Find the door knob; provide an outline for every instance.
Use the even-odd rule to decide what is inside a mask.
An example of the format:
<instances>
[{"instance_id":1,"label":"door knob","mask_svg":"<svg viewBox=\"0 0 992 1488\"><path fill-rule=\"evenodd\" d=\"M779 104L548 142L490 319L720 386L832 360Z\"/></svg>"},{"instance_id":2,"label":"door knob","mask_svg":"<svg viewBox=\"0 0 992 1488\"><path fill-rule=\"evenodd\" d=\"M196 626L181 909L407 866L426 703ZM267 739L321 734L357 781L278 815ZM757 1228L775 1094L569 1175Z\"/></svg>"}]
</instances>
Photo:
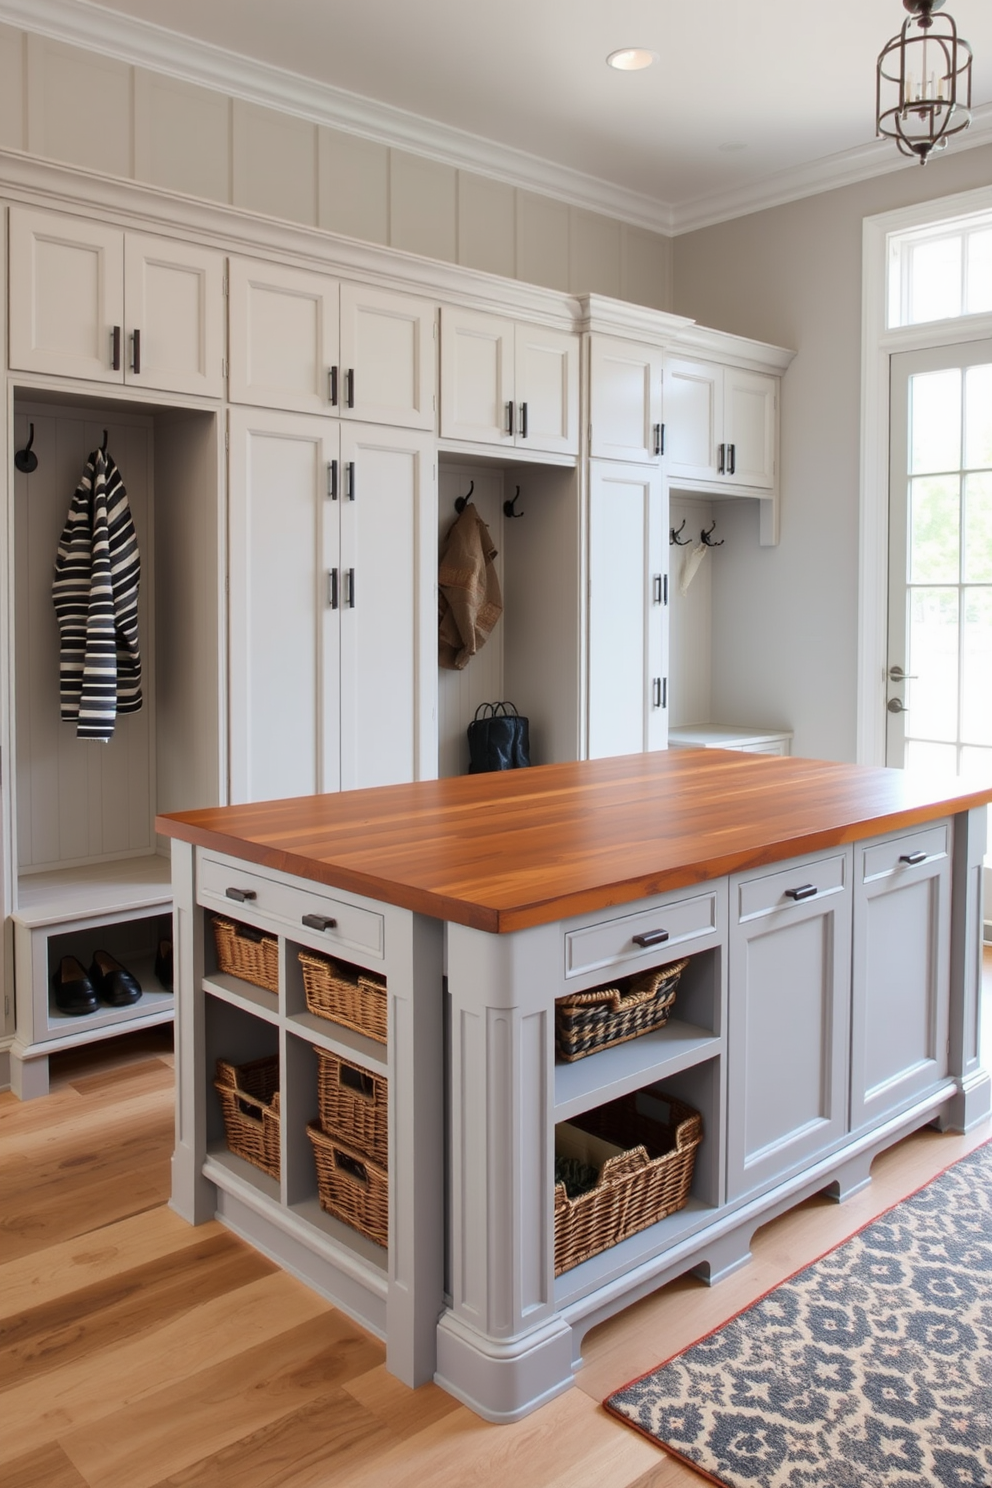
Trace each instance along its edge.
<instances>
[{"instance_id":1,"label":"door knob","mask_svg":"<svg viewBox=\"0 0 992 1488\"><path fill-rule=\"evenodd\" d=\"M900 665L896 664L891 667L889 671L889 676L890 680L897 682L908 680L917 680L915 675L906 674Z\"/></svg>"},{"instance_id":2,"label":"door knob","mask_svg":"<svg viewBox=\"0 0 992 1488\"><path fill-rule=\"evenodd\" d=\"M901 699L897 698L893 698L888 701L887 707L888 711L893 714L908 713L909 710L905 707Z\"/></svg>"}]
</instances>

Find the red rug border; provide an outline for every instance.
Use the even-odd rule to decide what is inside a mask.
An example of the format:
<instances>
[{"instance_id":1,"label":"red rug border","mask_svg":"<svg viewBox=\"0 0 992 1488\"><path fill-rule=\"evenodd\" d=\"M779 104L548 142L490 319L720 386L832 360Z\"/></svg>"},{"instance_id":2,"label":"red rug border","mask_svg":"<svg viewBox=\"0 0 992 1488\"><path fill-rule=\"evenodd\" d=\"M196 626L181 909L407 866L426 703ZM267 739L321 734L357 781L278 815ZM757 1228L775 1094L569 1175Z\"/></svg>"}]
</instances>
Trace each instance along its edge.
<instances>
[{"instance_id":1,"label":"red rug border","mask_svg":"<svg viewBox=\"0 0 992 1488\"><path fill-rule=\"evenodd\" d=\"M624 1425L638 1432L667 1454L683 1462L701 1476L723 1488L727 1488L726 1480L715 1478L691 1460L667 1445L609 1404L613 1396L635 1385L664 1368L682 1355L717 1333L758 1305L775 1291L850 1242L872 1225L921 1192L962 1162L992 1145L992 1137L988 1137L969 1152L946 1165L928 1179L862 1224L845 1237L768 1288L764 1292L704 1334L636 1377L612 1390L602 1402L603 1409Z\"/></svg>"}]
</instances>

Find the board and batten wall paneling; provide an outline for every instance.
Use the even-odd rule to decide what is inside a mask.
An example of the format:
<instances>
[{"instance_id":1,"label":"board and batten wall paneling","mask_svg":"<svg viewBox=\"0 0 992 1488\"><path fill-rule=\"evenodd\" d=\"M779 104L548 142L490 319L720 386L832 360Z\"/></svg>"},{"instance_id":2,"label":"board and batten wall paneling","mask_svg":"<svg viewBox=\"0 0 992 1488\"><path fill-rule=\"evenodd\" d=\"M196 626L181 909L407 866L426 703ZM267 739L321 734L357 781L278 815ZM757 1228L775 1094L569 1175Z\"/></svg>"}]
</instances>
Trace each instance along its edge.
<instances>
[{"instance_id":1,"label":"board and batten wall paneling","mask_svg":"<svg viewBox=\"0 0 992 1488\"><path fill-rule=\"evenodd\" d=\"M363 241L385 244L389 241L389 151L387 146L322 126L318 132L318 226Z\"/></svg>"},{"instance_id":2,"label":"board and batten wall paneling","mask_svg":"<svg viewBox=\"0 0 992 1488\"><path fill-rule=\"evenodd\" d=\"M232 199L231 159L232 155L231 101L223 94L143 69L136 69L134 85L134 123L135 179L186 195L227 203Z\"/></svg>"},{"instance_id":3,"label":"board and batten wall paneling","mask_svg":"<svg viewBox=\"0 0 992 1488\"><path fill-rule=\"evenodd\" d=\"M516 257L515 191L508 185L463 171L458 171L458 262L466 267L514 278Z\"/></svg>"},{"instance_id":4,"label":"board and batten wall paneling","mask_svg":"<svg viewBox=\"0 0 992 1488\"><path fill-rule=\"evenodd\" d=\"M570 226L568 205L533 193L517 190L517 252L516 277L525 282L567 292L569 288L569 248Z\"/></svg>"},{"instance_id":5,"label":"board and batten wall paneling","mask_svg":"<svg viewBox=\"0 0 992 1488\"><path fill-rule=\"evenodd\" d=\"M620 298L622 285L621 262L622 235L620 222L603 216L573 208L570 212L569 290L573 293L595 293L615 298Z\"/></svg>"},{"instance_id":6,"label":"board and batten wall paneling","mask_svg":"<svg viewBox=\"0 0 992 1488\"><path fill-rule=\"evenodd\" d=\"M303 119L235 99L233 107L234 128L233 145L233 205L265 215L308 225L317 224L317 126Z\"/></svg>"},{"instance_id":7,"label":"board and batten wall paneling","mask_svg":"<svg viewBox=\"0 0 992 1488\"><path fill-rule=\"evenodd\" d=\"M24 33L5 25L0 25L0 148L24 149L26 126L25 114L26 38Z\"/></svg>"},{"instance_id":8,"label":"board and batten wall paneling","mask_svg":"<svg viewBox=\"0 0 992 1488\"><path fill-rule=\"evenodd\" d=\"M679 534L679 544L670 544L669 615L669 698L671 727L726 720L714 717L712 710L711 680L713 552L708 552L696 570L685 595L680 592L684 563L699 543L701 530L709 527L714 515L714 506L705 499L691 500L673 492L670 497L670 528L676 532L686 522ZM730 503L720 503L718 511Z\"/></svg>"},{"instance_id":9,"label":"board and batten wall paneling","mask_svg":"<svg viewBox=\"0 0 992 1488\"><path fill-rule=\"evenodd\" d=\"M30 154L125 178L133 176L133 69L122 62L29 33L27 40L27 144Z\"/></svg>"},{"instance_id":10,"label":"board and batten wall paneling","mask_svg":"<svg viewBox=\"0 0 992 1488\"><path fill-rule=\"evenodd\" d=\"M390 150L390 245L408 252L453 263L457 255L457 171L452 167L399 150Z\"/></svg>"}]
</instances>

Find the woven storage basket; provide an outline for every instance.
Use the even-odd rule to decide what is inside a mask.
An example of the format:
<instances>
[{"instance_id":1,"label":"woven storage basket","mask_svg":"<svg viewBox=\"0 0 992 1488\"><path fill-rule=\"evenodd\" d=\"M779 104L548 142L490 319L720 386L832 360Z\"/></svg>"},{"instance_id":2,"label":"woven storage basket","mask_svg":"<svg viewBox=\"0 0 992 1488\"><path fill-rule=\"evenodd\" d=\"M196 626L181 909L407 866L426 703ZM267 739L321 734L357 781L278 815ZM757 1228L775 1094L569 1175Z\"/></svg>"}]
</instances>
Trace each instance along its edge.
<instances>
[{"instance_id":1,"label":"woven storage basket","mask_svg":"<svg viewBox=\"0 0 992 1488\"><path fill-rule=\"evenodd\" d=\"M682 1102L648 1092L636 1092L573 1119L572 1124L626 1150L605 1162L595 1189L569 1200L562 1182L555 1185L555 1272L556 1276L686 1206L698 1146L702 1139L701 1115ZM646 1108L656 1110L656 1115L647 1114Z\"/></svg>"},{"instance_id":2,"label":"woven storage basket","mask_svg":"<svg viewBox=\"0 0 992 1488\"><path fill-rule=\"evenodd\" d=\"M318 1105L320 1124L324 1131L334 1133L348 1141L349 1145L383 1169L388 1167L388 1081L328 1052L316 1048L318 1064Z\"/></svg>"},{"instance_id":3,"label":"woven storage basket","mask_svg":"<svg viewBox=\"0 0 992 1488\"><path fill-rule=\"evenodd\" d=\"M224 1060L217 1060L214 1085L221 1099L227 1144L231 1151L277 1179L280 1173L279 1139L280 1133L279 1091L279 1062L277 1056L270 1056L237 1066Z\"/></svg>"},{"instance_id":4,"label":"woven storage basket","mask_svg":"<svg viewBox=\"0 0 992 1488\"><path fill-rule=\"evenodd\" d=\"M332 1020L383 1043L387 1042L387 991L385 983L355 968L347 967L323 956L300 950L299 959L302 968L307 1009L313 1014Z\"/></svg>"},{"instance_id":5,"label":"woven storage basket","mask_svg":"<svg viewBox=\"0 0 992 1488\"><path fill-rule=\"evenodd\" d=\"M213 916L213 925L219 970L249 982L274 994L278 992L278 943L276 937L264 934L250 926Z\"/></svg>"},{"instance_id":6,"label":"woven storage basket","mask_svg":"<svg viewBox=\"0 0 992 1488\"><path fill-rule=\"evenodd\" d=\"M309 1123L307 1131L314 1148L320 1206L328 1213L359 1231L384 1248L388 1243L388 1179L386 1171L369 1160L334 1135L323 1132L316 1123Z\"/></svg>"},{"instance_id":7,"label":"woven storage basket","mask_svg":"<svg viewBox=\"0 0 992 1488\"><path fill-rule=\"evenodd\" d=\"M681 975L689 960L682 960L665 967L625 979L615 985L572 994L555 1001L556 1058L563 1062L571 1062L661 1027L667 1022Z\"/></svg>"}]
</instances>

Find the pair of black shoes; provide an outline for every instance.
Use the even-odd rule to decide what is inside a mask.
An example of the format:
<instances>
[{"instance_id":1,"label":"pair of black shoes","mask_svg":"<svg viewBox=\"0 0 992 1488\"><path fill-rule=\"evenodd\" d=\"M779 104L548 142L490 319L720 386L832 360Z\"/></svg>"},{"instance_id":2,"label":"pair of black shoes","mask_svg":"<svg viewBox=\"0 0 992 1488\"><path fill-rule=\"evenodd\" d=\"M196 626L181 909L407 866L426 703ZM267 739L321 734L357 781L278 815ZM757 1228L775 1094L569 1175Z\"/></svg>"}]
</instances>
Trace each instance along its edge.
<instances>
[{"instance_id":1,"label":"pair of black shoes","mask_svg":"<svg viewBox=\"0 0 992 1488\"><path fill-rule=\"evenodd\" d=\"M102 1006L117 1008L133 1005L142 997L142 989L136 978L112 956L104 950L96 950L88 973L74 956L64 956L51 977L56 1007L69 1016L79 1016L95 1012Z\"/></svg>"}]
</instances>

